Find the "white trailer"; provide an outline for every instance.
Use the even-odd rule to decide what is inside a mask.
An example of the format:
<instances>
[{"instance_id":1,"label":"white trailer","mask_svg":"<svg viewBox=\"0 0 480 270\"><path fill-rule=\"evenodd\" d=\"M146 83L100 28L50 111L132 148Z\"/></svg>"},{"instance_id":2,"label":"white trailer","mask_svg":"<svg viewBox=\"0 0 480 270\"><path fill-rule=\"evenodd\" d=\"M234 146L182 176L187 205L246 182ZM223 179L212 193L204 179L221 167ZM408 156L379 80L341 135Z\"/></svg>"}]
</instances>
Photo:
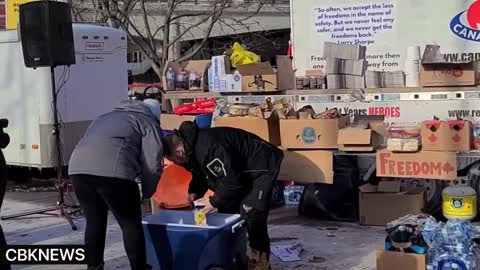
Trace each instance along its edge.
<instances>
[{"instance_id":1,"label":"white trailer","mask_svg":"<svg viewBox=\"0 0 480 270\"><path fill-rule=\"evenodd\" d=\"M464 61L476 61L480 59L480 0L455 1L415 0L376 0L360 1L338 0L290 0L294 68L297 76L305 76L307 70L316 70L324 74L326 62L323 52L324 41L340 44L354 44L366 46L366 58L369 70L386 71L404 70L409 46L420 46L422 53L427 44L440 45L445 61L451 62ZM294 95L295 104L298 108L310 104L316 111L322 111L328 108L336 107L352 116L357 115L385 115L385 120L390 125L406 122L419 122L431 119L435 116L442 119L461 118L472 120L477 126L480 122L480 87L454 87L424 88L413 88L381 89L335 89L323 90L287 91L287 94ZM413 179L401 179L403 185L417 185L427 187L427 209L441 209L441 190L445 185L445 181L432 181ZM480 158L477 151L466 153L457 153L457 168L463 172ZM480 193L480 179L477 165L470 170L469 180L476 190ZM477 61L477 85L480 73ZM376 158L372 155L371 162Z\"/></svg>"},{"instance_id":2,"label":"white trailer","mask_svg":"<svg viewBox=\"0 0 480 270\"><path fill-rule=\"evenodd\" d=\"M294 63L298 76L303 76L306 70L325 70L325 59L323 55L323 42L331 42L339 44L355 44L367 46L366 56L370 70L383 70L388 71L403 70L409 46L421 46L422 50L426 44L440 45L446 61L471 61L480 60L480 2L473 0L458 1L416 0L377 0L361 1L339 0L291 0L291 23Z\"/></svg>"},{"instance_id":3,"label":"white trailer","mask_svg":"<svg viewBox=\"0 0 480 270\"><path fill-rule=\"evenodd\" d=\"M76 60L76 64L71 66L60 66L55 68L55 80L58 96L58 110L61 123L61 137L63 164L67 165L71 153L88 126L96 117L111 110L122 100L128 100L127 42L126 33L120 30L101 26L84 24L74 24L73 28ZM8 164L14 166L37 168L55 168L58 161L54 130L51 72L49 67L34 68L25 68L19 31L0 31L0 118L8 118L9 126L5 131L11 136L11 142L4 152Z\"/></svg>"}]
</instances>

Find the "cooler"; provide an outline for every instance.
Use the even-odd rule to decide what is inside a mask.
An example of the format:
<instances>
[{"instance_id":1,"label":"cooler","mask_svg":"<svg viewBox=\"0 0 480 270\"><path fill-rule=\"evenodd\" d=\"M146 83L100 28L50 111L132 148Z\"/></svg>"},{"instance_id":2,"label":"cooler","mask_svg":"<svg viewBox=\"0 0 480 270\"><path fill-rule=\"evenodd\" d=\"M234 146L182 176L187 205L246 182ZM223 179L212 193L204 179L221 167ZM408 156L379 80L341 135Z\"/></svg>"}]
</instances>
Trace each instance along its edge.
<instances>
[{"instance_id":1,"label":"cooler","mask_svg":"<svg viewBox=\"0 0 480 270\"><path fill-rule=\"evenodd\" d=\"M143 223L146 242L147 260L154 270L198 270L221 269L229 270L237 269L237 264L245 262L246 242L245 229L242 227L244 222L239 215L221 214L215 213L207 215L207 222L208 226L195 226L193 211L162 210L159 214L148 216L144 218Z\"/></svg>"}]
</instances>

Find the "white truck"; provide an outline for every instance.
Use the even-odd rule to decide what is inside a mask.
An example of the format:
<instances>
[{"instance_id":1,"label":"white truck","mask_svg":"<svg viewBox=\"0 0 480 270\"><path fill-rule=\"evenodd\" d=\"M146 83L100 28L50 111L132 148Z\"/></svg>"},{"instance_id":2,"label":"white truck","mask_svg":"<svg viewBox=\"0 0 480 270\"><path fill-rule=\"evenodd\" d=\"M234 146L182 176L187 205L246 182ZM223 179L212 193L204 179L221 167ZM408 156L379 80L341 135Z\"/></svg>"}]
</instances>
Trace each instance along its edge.
<instances>
[{"instance_id":1,"label":"white truck","mask_svg":"<svg viewBox=\"0 0 480 270\"><path fill-rule=\"evenodd\" d=\"M72 151L90 123L98 116L111 110L122 100L128 99L127 42L127 34L120 30L96 25L82 24L74 24L73 28L76 59L76 64L69 66L60 66L55 68L55 80L58 96L58 113L61 124L60 128L63 164L67 165ZM58 159L55 137L53 133L54 127L51 72L49 67L34 68L25 68L19 32L15 30L9 31L0 31L0 118L8 118L9 126L5 131L11 136L11 142L4 152L8 165L40 169L56 167Z\"/></svg>"}]
</instances>

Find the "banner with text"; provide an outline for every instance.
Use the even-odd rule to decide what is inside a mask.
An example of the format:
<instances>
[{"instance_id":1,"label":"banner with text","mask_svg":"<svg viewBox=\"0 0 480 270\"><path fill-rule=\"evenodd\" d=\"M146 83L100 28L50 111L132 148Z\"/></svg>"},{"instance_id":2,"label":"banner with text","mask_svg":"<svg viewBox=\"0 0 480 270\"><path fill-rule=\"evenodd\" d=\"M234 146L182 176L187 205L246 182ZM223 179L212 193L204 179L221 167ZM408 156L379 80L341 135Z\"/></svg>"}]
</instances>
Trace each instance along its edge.
<instances>
[{"instance_id":1,"label":"banner with text","mask_svg":"<svg viewBox=\"0 0 480 270\"><path fill-rule=\"evenodd\" d=\"M299 76L303 75L306 70L324 70L325 60L322 56L324 42L333 42L339 44L357 44L367 46L367 59L370 70L383 70L387 71L402 70L408 46L421 46L422 52L426 44L440 45L445 58L449 61L467 61L480 59L480 0L447 1L443 0L404 0L400 1L383 0L354 1L350 0L304 0L292 2L291 8L294 62Z\"/></svg>"},{"instance_id":2,"label":"banner with text","mask_svg":"<svg viewBox=\"0 0 480 270\"><path fill-rule=\"evenodd\" d=\"M378 177L411 178L447 180L455 180L457 177L457 172L456 153L442 152L433 152L423 151L416 153L393 153L386 151L378 151L376 155L376 172Z\"/></svg>"}]
</instances>

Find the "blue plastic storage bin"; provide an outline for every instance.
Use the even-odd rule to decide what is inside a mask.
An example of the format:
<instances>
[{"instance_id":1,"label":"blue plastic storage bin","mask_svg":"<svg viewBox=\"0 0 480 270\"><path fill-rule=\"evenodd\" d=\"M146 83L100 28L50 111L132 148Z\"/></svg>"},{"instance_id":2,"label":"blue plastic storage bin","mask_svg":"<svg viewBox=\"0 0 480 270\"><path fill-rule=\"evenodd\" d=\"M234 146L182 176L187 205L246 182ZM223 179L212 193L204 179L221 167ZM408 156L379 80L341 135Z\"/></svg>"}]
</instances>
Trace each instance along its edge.
<instances>
[{"instance_id":1,"label":"blue plastic storage bin","mask_svg":"<svg viewBox=\"0 0 480 270\"><path fill-rule=\"evenodd\" d=\"M148 216L143 220L144 231L146 240L147 262L152 266L154 270L197 270L220 269L230 270L237 269L238 265L245 262L246 258L246 239L244 226L244 222L239 215L221 214L215 213L207 215L207 222L208 226L195 226L193 211L161 210L159 214Z\"/></svg>"}]
</instances>

